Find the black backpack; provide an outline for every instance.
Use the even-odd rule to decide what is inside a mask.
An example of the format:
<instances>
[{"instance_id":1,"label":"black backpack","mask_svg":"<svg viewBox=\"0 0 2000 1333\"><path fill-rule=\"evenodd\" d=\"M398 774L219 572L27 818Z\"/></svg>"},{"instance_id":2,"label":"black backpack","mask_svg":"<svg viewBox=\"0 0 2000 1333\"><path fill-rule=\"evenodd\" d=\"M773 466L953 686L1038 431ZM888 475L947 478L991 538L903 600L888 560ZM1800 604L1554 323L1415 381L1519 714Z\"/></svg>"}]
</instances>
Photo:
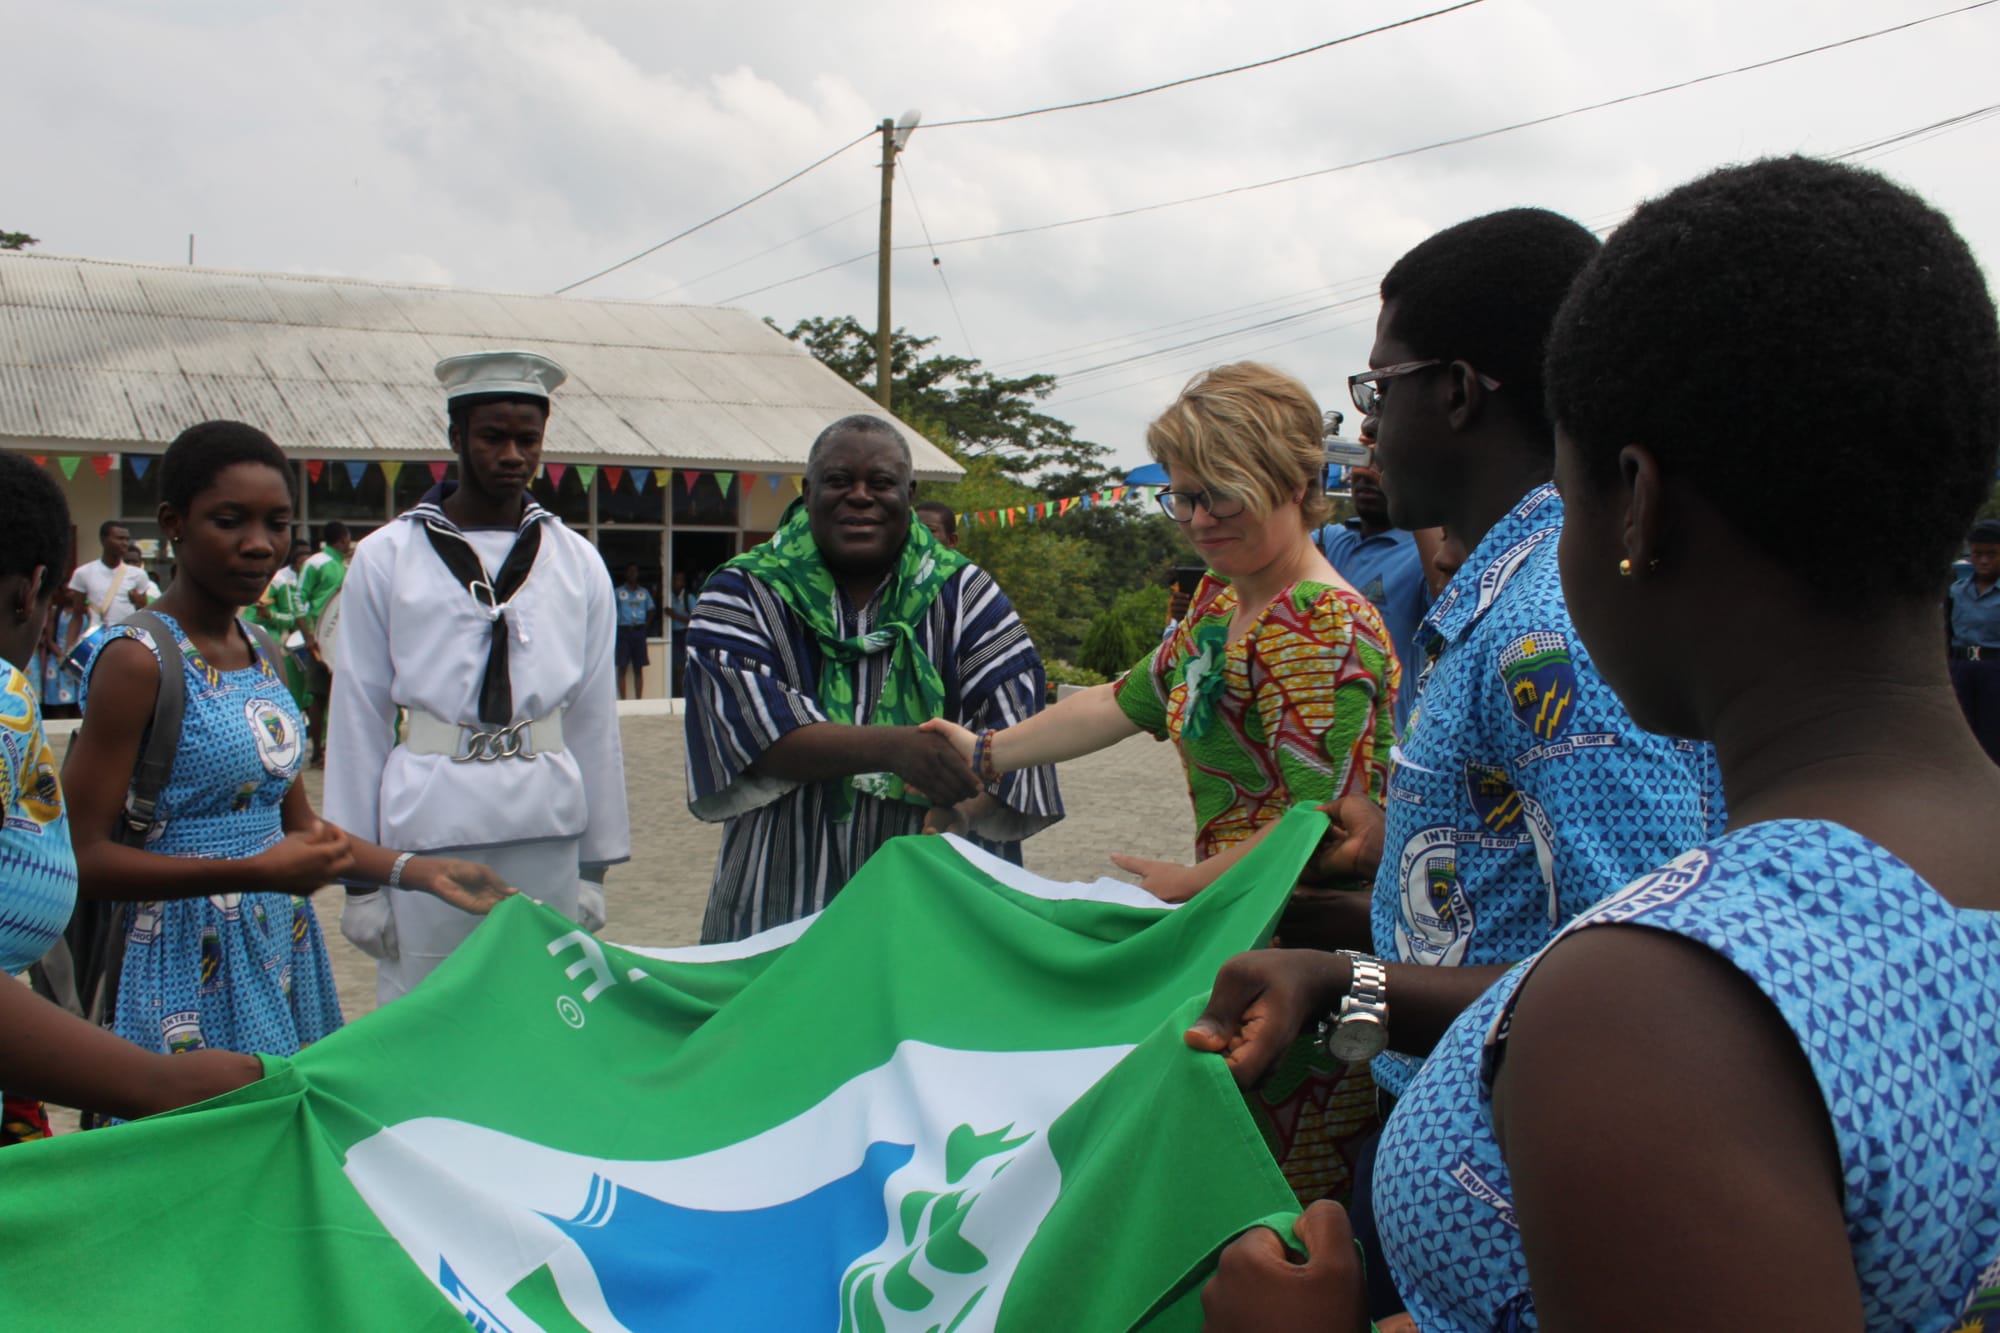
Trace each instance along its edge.
<instances>
[{"instance_id":1,"label":"black backpack","mask_svg":"<svg viewBox=\"0 0 2000 1333\"><path fill-rule=\"evenodd\" d=\"M132 903L79 898L69 925L45 957L31 968L31 981L38 992L76 1014L108 1028L112 1023ZM147 630L159 651L160 682L154 709L113 839L124 845L142 849L158 830L157 807L172 770L182 729L186 703L184 660L175 631L153 612L141 609L122 622ZM241 621L254 649L273 671L282 673L282 659L275 643L263 628ZM64 767L75 747L73 734Z\"/></svg>"}]
</instances>

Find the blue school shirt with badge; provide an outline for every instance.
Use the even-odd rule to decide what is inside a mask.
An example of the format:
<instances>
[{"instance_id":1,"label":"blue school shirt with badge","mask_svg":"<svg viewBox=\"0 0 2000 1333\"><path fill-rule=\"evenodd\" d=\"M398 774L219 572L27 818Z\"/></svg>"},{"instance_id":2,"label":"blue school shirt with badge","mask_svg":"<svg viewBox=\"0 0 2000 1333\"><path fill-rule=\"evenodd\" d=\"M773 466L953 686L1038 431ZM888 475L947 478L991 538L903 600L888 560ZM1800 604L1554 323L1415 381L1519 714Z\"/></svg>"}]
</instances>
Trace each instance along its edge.
<instances>
[{"instance_id":1,"label":"blue school shirt with badge","mask_svg":"<svg viewBox=\"0 0 2000 1333\"><path fill-rule=\"evenodd\" d=\"M1844 1215L1868 1330L2000 1331L2000 913L1956 909L1891 853L1849 829L1822 821L1786 820L1753 825L1686 852L1580 917L1566 931L1630 923L1678 934L1715 952L1757 986L1796 1037L1822 1095L1842 1163ZM1410 1312L1425 1333L1512 1333L1539 1327L1513 1202L1513 1186L1493 1128L1491 1097L1519 991L1532 975L1532 964L1507 974L1456 1021L1391 1117L1377 1156L1375 1202L1385 1252Z\"/></svg>"},{"instance_id":2,"label":"blue school shirt with badge","mask_svg":"<svg viewBox=\"0 0 2000 1333\"><path fill-rule=\"evenodd\" d=\"M1720 782L1710 746L1652 735L1640 729L1596 671L1571 626L1556 565L1563 506L1553 486L1533 490L1489 531L1433 607L1417 634L1418 701L1394 755L1385 805L1384 850L1372 904L1374 950L1385 960L1432 966L1511 964L1533 955L1570 919L1655 865L1719 832L1723 814ZM1374 1062L1377 1083L1399 1096L1423 1061L1391 1050Z\"/></svg>"}]
</instances>

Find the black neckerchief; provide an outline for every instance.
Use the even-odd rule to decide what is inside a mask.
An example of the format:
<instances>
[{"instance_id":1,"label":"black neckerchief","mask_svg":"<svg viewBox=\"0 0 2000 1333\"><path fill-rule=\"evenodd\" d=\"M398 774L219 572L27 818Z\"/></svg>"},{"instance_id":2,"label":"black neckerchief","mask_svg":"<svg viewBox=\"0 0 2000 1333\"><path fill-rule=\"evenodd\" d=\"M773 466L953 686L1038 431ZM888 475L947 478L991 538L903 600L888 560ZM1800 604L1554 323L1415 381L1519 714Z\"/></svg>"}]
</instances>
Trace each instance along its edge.
<instances>
[{"instance_id":1,"label":"black neckerchief","mask_svg":"<svg viewBox=\"0 0 2000 1333\"><path fill-rule=\"evenodd\" d=\"M478 716L483 723L503 728L514 720L509 661L509 637L504 609L531 573L541 545L541 520L549 514L531 499L526 500L516 539L496 576L490 578L481 560L453 522L442 512L441 501L451 490L437 486L406 516L419 521L432 547L452 575L483 608L495 613L491 622L487 661L479 692Z\"/></svg>"}]
</instances>

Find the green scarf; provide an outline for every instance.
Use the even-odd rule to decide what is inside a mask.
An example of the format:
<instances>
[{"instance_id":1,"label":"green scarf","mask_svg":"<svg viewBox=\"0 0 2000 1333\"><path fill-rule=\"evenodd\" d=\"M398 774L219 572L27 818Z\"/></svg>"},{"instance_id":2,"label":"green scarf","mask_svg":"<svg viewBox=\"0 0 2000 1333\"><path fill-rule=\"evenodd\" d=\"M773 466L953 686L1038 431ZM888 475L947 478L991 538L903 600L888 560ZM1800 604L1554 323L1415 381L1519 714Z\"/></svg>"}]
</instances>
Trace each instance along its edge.
<instances>
[{"instance_id":1,"label":"green scarf","mask_svg":"<svg viewBox=\"0 0 2000 1333\"><path fill-rule=\"evenodd\" d=\"M895 566L879 593L875 629L860 636L842 637L835 612L837 588L814 540L804 504L795 504L772 539L726 562L765 582L815 636L823 659L818 681L818 702L830 721L843 724L856 722L855 673L849 664L888 648L888 669L869 724L910 727L942 715L946 693L942 677L916 639L915 628L945 583L970 561L938 543L925 525L913 522ZM851 817L854 790L889 799L907 799L901 778L880 773L856 775L835 787L834 818L843 822Z\"/></svg>"}]
</instances>

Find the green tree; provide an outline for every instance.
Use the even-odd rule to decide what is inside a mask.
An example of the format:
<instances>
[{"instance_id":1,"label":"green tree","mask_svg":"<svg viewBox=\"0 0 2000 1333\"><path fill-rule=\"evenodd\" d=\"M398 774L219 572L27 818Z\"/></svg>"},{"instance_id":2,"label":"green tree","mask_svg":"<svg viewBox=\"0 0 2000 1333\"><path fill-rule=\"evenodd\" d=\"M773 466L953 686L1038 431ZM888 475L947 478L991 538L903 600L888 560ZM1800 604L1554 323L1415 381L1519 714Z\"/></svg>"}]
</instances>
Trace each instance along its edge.
<instances>
[{"instance_id":1,"label":"green tree","mask_svg":"<svg viewBox=\"0 0 2000 1333\"><path fill-rule=\"evenodd\" d=\"M1077 657L1077 664L1087 669L1109 677L1122 673L1133 665L1145 652L1130 623L1113 608L1102 612L1090 622Z\"/></svg>"},{"instance_id":2,"label":"green tree","mask_svg":"<svg viewBox=\"0 0 2000 1333\"><path fill-rule=\"evenodd\" d=\"M1109 477L1106 447L1076 438L1072 426L1036 408L1056 388L1055 376L1044 374L1005 379L983 369L978 359L926 353L938 340L897 329L891 337L891 403L895 415L928 437L948 444L960 460L991 459L1004 475L1018 481L1032 480L1045 495L1067 495L1095 488ZM784 333L857 388L875 394L875 334L851 316L806 318Z\"/></svg>"},{"instance_id":3,"label":"green tree","mask_svg":"<svg viewBox=\"0 0 2000 1333\"><path fill-rule=\"evenodd\" d=\"M1102 563L1094 546L1053 522L1005 527L994 525L960 525L960 550L992 575L1015 608L1042 656L1050 661L1074 658L1088 624L1103 604L1095 590L1102 582ZM965 478L946 486L927 482L919 487L919 499L939 499L961 513L1031 504L1043 498L1039 492L1007 476L991 457L964 459Z\"/></svg>"},{"instance_id":4,"label":"green tree","mask_svg":"<svg viewBox=\"0 0 2000 1333\"><path fill-rule=\"evenodd\" d=\"M39 239L25 232L0 230L0 250L19 250L39 243Z\"/></svg>"}]
</instances>

